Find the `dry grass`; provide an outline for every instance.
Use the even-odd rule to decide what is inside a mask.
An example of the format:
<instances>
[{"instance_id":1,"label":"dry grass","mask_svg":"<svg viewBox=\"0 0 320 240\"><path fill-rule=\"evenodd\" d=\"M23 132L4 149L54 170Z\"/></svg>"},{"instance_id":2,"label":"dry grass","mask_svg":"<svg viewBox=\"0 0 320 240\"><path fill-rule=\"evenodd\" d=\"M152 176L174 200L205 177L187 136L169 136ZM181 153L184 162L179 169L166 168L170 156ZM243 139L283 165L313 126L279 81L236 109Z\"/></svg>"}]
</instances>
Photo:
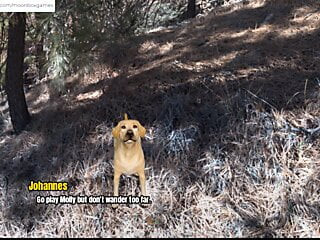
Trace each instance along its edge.
<instances>
[{"instance_id":1,"label":"dry grass","mask_svg":"<svg viewBox=\"0 0 320 240\"><path fill-rule=\"evenodd\" d=\"M91 72L70 80L67 86L70 92L60 97L51 98L45 82L33 87L27 95L34 120L27 130L18 136L11 135L7 112L3 114L4 121L0 138L0 236L25 237L247 237L320 237L320 205L320 87L317 73L319 45L315 40L313 45L305 41L317 39L317 30L311 25L319 21L312 0L308 6L303 6L295 1L291 6L286 0L283 5L269 0L265 6L262 0L253 5L243 6L244 15L239 8L215 13L200 24L196 20L188 25L172 30L143 36L129 52L138 54L125 61L128 65L118 71L96 62ZM68 181L70 188L67 195L113 195L112 143L111 130L124 112L143 123L148 130L143 145L146 157L147 190L154 202L146 208L136 205L124 205L115 210L109 205L36 205L35 195L62 195L60 192L29 192L26 187L30 180L55 181ZM119 191L124 195L136 195L140 192L137 178L122 176ZM274 12L275 18L273 24L252 29L253 22L262 22L270 12ZM291 12L285 17L295 22L277 24L278 11ZM290 47L278 49L277 45L283 46L284 42L278 34L284 29L292 33L285 42ZM294 38L296 27L307 25L306 34ZM264 39L271 36L271 30L275 30L277 44ZM302 21L300 14L307 14L309 23ZM238 25L242 20L248 24L246 28ZM260 10L265 13L264 17L257 19ZM214 24L215 34L208 31ZM292 51L291 46L301 46ZM251 66L244 65L247 60Z\"/></svg>"}]
</instances>

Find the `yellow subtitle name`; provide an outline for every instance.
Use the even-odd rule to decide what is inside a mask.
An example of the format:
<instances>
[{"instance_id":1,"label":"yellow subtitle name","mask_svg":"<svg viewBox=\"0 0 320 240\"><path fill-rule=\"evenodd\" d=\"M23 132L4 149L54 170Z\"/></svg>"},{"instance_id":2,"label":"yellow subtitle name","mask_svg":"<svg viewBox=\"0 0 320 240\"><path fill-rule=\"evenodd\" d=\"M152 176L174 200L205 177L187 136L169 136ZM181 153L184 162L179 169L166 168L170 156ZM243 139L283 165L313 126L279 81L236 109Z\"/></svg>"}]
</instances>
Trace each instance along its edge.
<instances>
[{"instance_id":1,"label":"yellow subtitle name","mask_svg":"<svg viewBox=\"0 0 320 240\"><path fill-rule=\"evenodd\" d=\"M39 181L35 182L34 181L30 181L30 183L28 186L29 191L64 191L68 190L68 183L66 182L43 182Z\"/></svg>"}]
</instances>

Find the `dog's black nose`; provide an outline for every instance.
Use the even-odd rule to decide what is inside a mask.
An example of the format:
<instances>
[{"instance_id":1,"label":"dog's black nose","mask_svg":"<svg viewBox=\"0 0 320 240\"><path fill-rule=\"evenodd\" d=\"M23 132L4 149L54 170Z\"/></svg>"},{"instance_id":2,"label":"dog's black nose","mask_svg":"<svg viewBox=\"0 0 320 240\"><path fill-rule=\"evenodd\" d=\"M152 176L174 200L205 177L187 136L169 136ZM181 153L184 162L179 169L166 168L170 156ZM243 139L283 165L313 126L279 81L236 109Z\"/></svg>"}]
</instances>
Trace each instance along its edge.
<instances>
[{"instance_id":1,"label":"dog's black nose","mask_svg":"<svg viewBox=\"0 0 320 240\"><path fill-rule=\"evenodd\" d=\"M126 134L129 136L133 136L134 135L133 130L129 129Z\"/></svg>"}]
</instances>

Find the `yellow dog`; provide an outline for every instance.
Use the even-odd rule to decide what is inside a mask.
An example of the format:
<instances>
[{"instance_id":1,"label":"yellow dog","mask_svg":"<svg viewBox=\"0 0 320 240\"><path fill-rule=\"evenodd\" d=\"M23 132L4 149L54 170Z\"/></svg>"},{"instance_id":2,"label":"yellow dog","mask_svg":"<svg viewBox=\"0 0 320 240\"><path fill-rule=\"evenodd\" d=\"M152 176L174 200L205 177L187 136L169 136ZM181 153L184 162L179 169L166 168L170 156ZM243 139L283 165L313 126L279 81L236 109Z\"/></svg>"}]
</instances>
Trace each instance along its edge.
<instances>
[{"instance_id":1,"label":"yellow dog","mask_svg":"<svg viewBox=\"0 0 320 240\"><path fill-rule=\"evenodd\" d=\"M114 196L119 196L119 182L121 174L138 174L140 182L141 194L146 197L145 165L144 155L141 144L141 138L145 137L146 129L136 120L128 120L127 114L124 115L124 120L120 121L114 129L113 127L112 133L114 140ZM118 206L115 203L113 206L114 207Z\"/></svg>"}]
</instances>

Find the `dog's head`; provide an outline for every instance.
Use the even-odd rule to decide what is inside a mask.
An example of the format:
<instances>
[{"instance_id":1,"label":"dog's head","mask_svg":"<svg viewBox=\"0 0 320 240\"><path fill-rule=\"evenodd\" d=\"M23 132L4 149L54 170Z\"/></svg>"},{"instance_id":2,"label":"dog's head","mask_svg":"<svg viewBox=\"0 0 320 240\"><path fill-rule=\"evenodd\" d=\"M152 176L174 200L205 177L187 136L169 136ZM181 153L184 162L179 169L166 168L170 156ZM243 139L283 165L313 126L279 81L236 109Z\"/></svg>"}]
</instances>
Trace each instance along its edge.
<instances>
[{"instance_id":1,"label":"dog's head","mask_svg":"<svg viewBox=\"0 0 320 240\"><path fill-rule=\"evenodd\" d=\"M135 120L128 120L127 114L125 114L125 119L119 122L115 128L113 128L112 133L113 137L119 139L125 143L128 144L134 143L140 140L140 138L145 136L146 130L140 123L139 121Z\"/></svg>"}]
</instances>

